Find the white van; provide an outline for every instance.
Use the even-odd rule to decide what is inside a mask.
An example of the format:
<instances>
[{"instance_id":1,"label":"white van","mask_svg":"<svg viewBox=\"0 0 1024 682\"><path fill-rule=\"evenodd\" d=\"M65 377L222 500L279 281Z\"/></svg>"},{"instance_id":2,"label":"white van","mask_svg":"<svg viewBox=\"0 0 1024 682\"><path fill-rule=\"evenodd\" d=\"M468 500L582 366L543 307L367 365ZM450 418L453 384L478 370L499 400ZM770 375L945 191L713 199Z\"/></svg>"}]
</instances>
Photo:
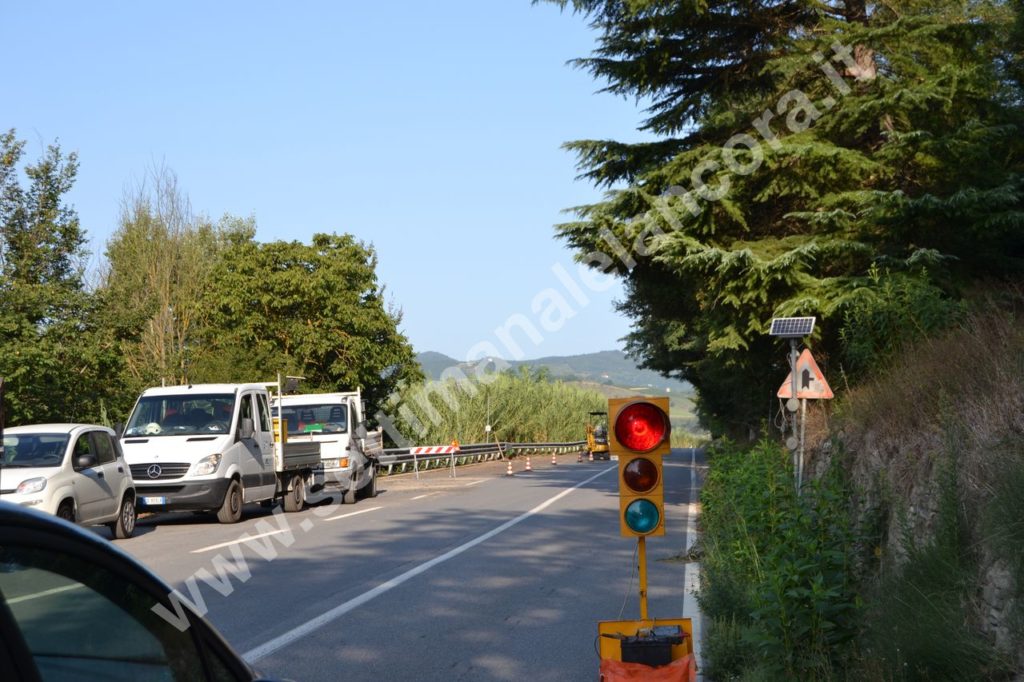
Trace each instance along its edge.
<instances>
[{"instance_id":1,"label":"white van","mask_svg":"<svg viewBox=\"0 0 1024 682\"><path fill-rule=\"evenodd\" d=\"M3 453L0 459L0 497L7 501L38 510L84 525L107 524L116 538L123 539L133 535L136 522L136 494L131 474L119 447L114 431L103 426L86 424L44 424L13 427L3 431Z\"/></svg>"},{"instance_id":2,"label":"white van","mask_svg":"<svg viewBox=\"0 0 1024 682\"><path fill-rule=\"evenodd\" d=\"M276 389L277 383L251 384L202 384L146 389L137 401L121 439L122 447L136 482L140 509L148 511L216 511L220 522L232 523L240 521L243 503L282 500L286 512L302 509L307 489L314 484L313 473L320 463L319 449L316 445L298 443L286 445L282 434L275 434L270 416L268 387Z\"/></svg>"}]
</instances>

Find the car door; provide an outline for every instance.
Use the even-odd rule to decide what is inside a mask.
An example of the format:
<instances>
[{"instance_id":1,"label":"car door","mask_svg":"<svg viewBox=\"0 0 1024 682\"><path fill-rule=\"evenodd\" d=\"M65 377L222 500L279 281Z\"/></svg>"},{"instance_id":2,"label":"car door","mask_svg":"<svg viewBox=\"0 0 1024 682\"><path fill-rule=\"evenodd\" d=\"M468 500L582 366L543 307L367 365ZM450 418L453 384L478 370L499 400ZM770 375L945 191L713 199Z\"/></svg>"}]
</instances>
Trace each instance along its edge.
<instances>
[{"instance_id":1,"label":"car door","mask_svg":"<svg viewBox=\"0 0 1024 682\"><path fill-rule=\"evenodd\" d=\"M239 435L239 440L244 448L241 464L243 475L244 496L246 501L255 501L267 499L273 496L275 484L272 441L268 447L266 440L268 436L272 439L272 434L260 428L260 417L258 413L257 393L245 393L240 397L239 416L239 429L243 420L249 420L253 427L252 436L243 439Z\"/></svg>"},{"instance_id":2,"label":"car door","mask_svg":"<svg viewBox=\"0 0 1024 682\"><path fill-rule=\"evenodd\" d=\"M101 519L116 518L121 498L121 494L124 489L124 480L127 475L124 463L118 460L117 452L110 436L106 431L94 430L89 435L98 460L98 468L101 473L101 485L107 492L106 497L98 502L94 518Z\"/></svg>"},{"instance_id":3,"label":"car door","mask_svg":"<svg viewBox=\"0 0 1024 682\"><path fill-rule=\"evenodd\" d=\"M72 446L70 465L72 469L72 483L77 511L76 521L83 523L89 523L100 515L106 501L110 495L110 489L101 466L89 431L83 431L78 434ZM92 467L78 468L78 458L84 455L90 455L96 458L96 462Z\"/></svg>"}]
</instances>

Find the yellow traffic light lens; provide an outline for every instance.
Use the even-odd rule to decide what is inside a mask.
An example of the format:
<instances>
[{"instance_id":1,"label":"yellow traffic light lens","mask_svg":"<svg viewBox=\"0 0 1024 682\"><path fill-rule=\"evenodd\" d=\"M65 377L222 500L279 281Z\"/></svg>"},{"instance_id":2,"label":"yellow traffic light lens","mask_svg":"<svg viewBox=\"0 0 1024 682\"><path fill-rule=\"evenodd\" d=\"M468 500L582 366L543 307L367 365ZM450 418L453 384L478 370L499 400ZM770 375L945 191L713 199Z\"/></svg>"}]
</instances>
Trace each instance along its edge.
<instances>
[{"instance_id":1,"label":"yellow traffic light lens","mask_svg":"<svg viewBox=\"0 0 1024 682\"><path fill-rule=\"evenodd\" d=\"M659 480L658 466L649 459L638 457L626 463L622 473L623 482L633 491L639 493L645 493L655 488Z\"/></svg>"},{"instance_id":2,"label":"yellow traffic light lens","mask_svg":"<svg viewBox=\"0 0 1024 682\"><path fill-rule=\"evenodd\" d=\"M660 522L660 513L657 506L649 500L641 498L630 503L626 508L624 515L625 522L631 531L643 535L653 532L658 526Z\"/></svg>"},{"instance_id":3,"label":"yellow traffic light lens","mask_svg":"<svg viewBox=\"0 0 1024 682\"><path fill-rule=\"evenodd\" d=\"M659 446L667 437L669 430L667 415L657 406L648 402L637 402L627 406L620 411L616 418L615 425L615 434L618 441L628 449L640 452L647 452Z\"/></svg>"}]
</instances>

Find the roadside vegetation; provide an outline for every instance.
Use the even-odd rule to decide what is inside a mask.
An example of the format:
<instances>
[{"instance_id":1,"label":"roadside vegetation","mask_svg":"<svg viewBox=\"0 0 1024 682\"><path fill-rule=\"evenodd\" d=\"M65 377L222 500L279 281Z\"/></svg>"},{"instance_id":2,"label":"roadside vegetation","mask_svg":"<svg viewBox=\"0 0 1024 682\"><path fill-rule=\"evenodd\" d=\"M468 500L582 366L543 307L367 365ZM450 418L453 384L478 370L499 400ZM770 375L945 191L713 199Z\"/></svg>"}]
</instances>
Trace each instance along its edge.
<instances>
[{"instance_id":1,"label":"roadside vegetation","mask_svg":"<svg viewBox=\"0 0 1024 682\"><path fill-rule=\"evenodd\" d=\"M453 380L422 384L400 392L402 404L392 406L392 413L398 415L397 427L411 441L418 444L447 444L456 439L461 443L504 442L571 442L584 440L590 411L604 411L607 405L606 399L601 393L560 381L551 381L544 372L522 367L517 371L510 371L493 376L488 383L457 383ZM490 434L484 429L488 423L493 427Z\"/></svg>"},{"instance_id":2,"label":"roadside vegetation","mask_svg":"<svg viewBox=\"0 0 1024 682\"><path fill-rule=\"evenodd\" d=\"M709 679L1009 680L1024 664L1024 455L1024 329L1020 294L1003 292L980 300L946 333L920 341L893 355L883 377L850 391L841 399L812 464L817 476L796 497L789 452L770 440L746 448L721 440L709 450L710 472L703 492L702 539L705 548L700 603L711 623L704 648Z\"/></svg>"}]
</instances>

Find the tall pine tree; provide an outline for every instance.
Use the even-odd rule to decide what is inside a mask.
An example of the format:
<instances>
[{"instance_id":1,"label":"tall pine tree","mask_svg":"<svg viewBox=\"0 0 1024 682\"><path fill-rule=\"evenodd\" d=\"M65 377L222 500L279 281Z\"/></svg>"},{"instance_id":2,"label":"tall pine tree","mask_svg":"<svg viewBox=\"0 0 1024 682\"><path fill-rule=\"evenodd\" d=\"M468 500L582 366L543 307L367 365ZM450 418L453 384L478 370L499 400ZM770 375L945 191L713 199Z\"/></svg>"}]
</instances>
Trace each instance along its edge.
<instances>
[{"instance_id":1,"label":"tall pine tree","mask_svg":"<svg viewBox=\"0 0 1024 682\"><path fill-rule=\"evenodd\" d=\"M837 2L683 2L663 0L563 0L557 3L587 15L600 36L596 53L576 63L607 83L607 91L642 98L650 107L641 128L657 139L637 144L585 139L567 145L578 157L582 176L609 190L603 202L577 208L577 221L559 226L559 234L582 255L596 250L612 255L628 292L620 307L634 322L626 347L648 367L689 380L699 389L702 418L714 431L746 434L762 421L785 371L783 347L766 337L767 322L774 316L817 315L821 321L812 343L818 356L853 380L899 343L900 336L932 330L957 310L956 300L979 279L1020 277L1023 253L1020 94L1012 44L1013 15L1004 3L899 0L895 3Z\"/></svg>"}]
</instances>

